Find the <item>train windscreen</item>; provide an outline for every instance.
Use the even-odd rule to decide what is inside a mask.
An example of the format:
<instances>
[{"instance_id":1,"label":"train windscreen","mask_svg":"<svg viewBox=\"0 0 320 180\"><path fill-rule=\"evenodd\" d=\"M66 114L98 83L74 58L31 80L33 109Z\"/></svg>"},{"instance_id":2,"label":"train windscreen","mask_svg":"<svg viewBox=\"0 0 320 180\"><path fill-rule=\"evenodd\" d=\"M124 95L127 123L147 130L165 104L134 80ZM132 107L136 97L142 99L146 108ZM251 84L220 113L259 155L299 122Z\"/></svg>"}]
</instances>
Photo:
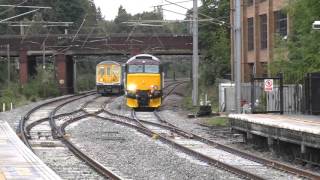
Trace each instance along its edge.
<instances>
[{"instance_id":1,"label":"train windscreen","mask_svg":"<svg viewBox=\"0 0 320 180\"><path fill-rule=\"evenodd\" d=\"M128 73L142 73L143 71L143 65L129 65L128 68Z\"/></svg>"},{"instance_id":2,"label":"train windscreen","mask_svg":"<svg viewBox=\"0 0 320 180\"><path fill-rule=\"evenodd\" d=\"M159 65L145 65L145 73L159 73Z\"/></svg>"}]
</instances>

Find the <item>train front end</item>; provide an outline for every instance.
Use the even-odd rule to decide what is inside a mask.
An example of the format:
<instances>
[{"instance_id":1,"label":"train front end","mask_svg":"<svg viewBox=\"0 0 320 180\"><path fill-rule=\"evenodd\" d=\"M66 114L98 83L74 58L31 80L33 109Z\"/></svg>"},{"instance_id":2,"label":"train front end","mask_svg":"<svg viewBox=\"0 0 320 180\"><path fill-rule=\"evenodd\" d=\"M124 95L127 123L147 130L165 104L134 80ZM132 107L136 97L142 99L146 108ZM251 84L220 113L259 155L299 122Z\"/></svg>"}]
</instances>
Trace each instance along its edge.
<instances>
[{"instance_id":1,"label":"train front end","mask_svg":"<svg viewBox=\"0 0 320 180\"><path fill-rule=\"evenodd\" d=\"M96 82L97 92L100 94L105 95L115 93L117 94L122 92L123 83L122 78L122 71L121 66L119 63L112 61L104 61L100 63L99 63L96 68Z\"/></svg>"},{"instance_id":2,"label":"train front end","mask_svg":"<svg viewBox=\"0 0 320 180\"><path fill-rule=\"evenodd\" d=\"M135 108L151 108L153 109L161 107L162 99L163 91L162 93L163 84L163 80L161 64L159 59L155 57L150 55L143 54L141 55L137 55L127 61L126 66L126 82L125 86L126 90L126 102L128 107Z\"/></svg>"}]
</instances>

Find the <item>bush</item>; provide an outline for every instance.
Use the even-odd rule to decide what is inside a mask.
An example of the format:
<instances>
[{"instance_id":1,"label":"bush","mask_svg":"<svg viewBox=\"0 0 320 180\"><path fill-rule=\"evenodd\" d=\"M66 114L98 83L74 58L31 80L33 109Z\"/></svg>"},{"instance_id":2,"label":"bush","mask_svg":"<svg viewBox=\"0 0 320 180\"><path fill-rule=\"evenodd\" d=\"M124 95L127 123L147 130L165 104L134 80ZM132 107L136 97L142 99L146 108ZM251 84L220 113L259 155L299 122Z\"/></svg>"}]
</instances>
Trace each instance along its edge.
<instances>
[{"instance_id":1,"label":"bush","mask_svg":"<svg viewBox=\"0 0 320 180\"><path fill-rule=\"evenodd\" d=\"M58 96L60 94L59 91L56 81L54 78L53 74L54 74L53 70L48 68L47 70L41 69L43 68L39 66L38 68L37 66L37 76L33 77L28 83L22 87L22 94L26 96L27 99L34 101L38 98L45 98Z\"/></svg>"},{"instance_id":2,"label":"bush","mask_svg":"<svg viewBox=\"0 0 320 180\"><path fill-rule=\"evenodd\" d=\"M78 91L84 91L93 89L95 86L95 75L91 74L82 74L84 75L79 75L77 79L77 85Z\"/></svg>"},{"instance_id":3,"label":"bush","mask_svg":"<svg viewBox=\"0 0 320 180\"><path fill-rule=\"evenodd\" d=\"M15 83L11 83L7 88L3 89L1 94L0 101L1 105L3 103L5 103L7 107L12 103L15 105L20 105L25 103L26 102L24 97L20 92L20 87L19 85Z\"/></svg>"}]
</instances>

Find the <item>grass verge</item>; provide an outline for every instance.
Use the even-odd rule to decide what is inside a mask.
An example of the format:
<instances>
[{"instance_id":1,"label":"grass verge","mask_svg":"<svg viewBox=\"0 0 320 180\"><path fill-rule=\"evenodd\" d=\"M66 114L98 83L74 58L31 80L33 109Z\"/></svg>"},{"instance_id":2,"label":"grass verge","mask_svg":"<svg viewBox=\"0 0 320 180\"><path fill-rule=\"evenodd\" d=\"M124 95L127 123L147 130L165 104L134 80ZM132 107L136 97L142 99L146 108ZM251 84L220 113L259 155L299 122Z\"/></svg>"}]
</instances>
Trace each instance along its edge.
<instances>
[{"instance_id":1,"label":"grass verge","mask_svg":"<svg viewBox=\"0 0 320 180\"><path fill-rule=\"evenodd\" d=\"M204 120L204 122L203 123L208 126L224 127L229 126L229 119L226 117L221 117L217 116L219 117L215 117Z\"/></svg>"}]
</instances>

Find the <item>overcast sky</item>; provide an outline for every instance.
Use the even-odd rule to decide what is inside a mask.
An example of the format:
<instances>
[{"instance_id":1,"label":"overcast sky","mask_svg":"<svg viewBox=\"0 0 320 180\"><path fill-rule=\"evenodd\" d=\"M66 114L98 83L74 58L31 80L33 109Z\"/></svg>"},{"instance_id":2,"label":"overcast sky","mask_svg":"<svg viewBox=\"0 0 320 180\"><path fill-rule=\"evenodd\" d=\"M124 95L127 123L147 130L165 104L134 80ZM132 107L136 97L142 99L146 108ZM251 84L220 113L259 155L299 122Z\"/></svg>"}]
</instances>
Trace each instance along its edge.
<instances>
[{"instance_id":1,"label":"overcast sky","mask_svg":"<svg viewBox=\"0 0 320 180\"><path fill-rule=\"evenodd\" d=\"M145 11L150 11L154 10L152 6L163 4L167 4L169 3L164 0L94 0L96 6L101 8L102 13L104 16L106 20L113 20L117 14L119 6L121 5L125 8L127 12L133 15L139 13L141 13ZM173 20L180 19L178 20L186 18L185 17L185 16L174 13L168 11L164 11L164 18L167 19ZM163 6L163 8L168 10L173 11L184 14L188 11L187 10L182 8L175 5L166 5L168 6ZM169 0L167 1L173 2L177 2L188 1L183 3L178 4L187 8L192 8L193 4L192 0ZM198 6L200 6L200 1L198 1Z\"/></svg>"}]
</instances>

